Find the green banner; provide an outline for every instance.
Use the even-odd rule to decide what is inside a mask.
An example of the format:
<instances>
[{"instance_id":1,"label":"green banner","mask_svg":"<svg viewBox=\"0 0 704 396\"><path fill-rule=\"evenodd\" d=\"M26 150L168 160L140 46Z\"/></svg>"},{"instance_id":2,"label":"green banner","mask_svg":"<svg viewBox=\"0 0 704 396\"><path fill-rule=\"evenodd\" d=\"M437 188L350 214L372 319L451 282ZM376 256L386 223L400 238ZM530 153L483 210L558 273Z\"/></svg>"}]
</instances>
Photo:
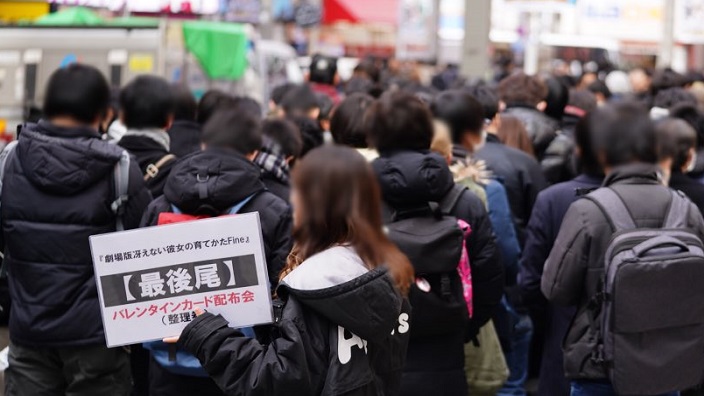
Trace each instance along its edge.
<instances>
[{"instance_id":1,"label":"green banner","mask_svg":"<svg viewBox=\"0 0 704 396\"><path fill-rule=\"evenodd\" d=\"M202 21L184 22L183 27L184 40L186 49L196 57L207 76L212 79L235 80L241 79L247 69L247 35L243 26L238 24Z\"/></svg>"}]
</instances>

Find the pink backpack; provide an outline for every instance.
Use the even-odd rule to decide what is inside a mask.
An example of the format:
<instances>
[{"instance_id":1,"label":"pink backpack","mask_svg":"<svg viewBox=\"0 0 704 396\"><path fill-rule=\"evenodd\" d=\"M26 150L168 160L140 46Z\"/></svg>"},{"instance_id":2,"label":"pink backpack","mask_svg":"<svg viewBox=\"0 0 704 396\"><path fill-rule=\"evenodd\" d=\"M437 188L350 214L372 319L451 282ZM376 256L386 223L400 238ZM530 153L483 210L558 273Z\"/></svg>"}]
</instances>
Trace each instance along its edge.
<instances>
[{"instance_id":1,"label":"pink backpack","mask_svg":"<svg viewBox=\"0 0 704 396\"><path fill-rule=\"evenodd\" d=\"M472 285L471 268L466 243L466 239L471 233L471 226L463 220L458 219L458 225L463 232L465 237L463 241L462 251L460 261L458 265L458 270L463 287L464 295L470 319L473 315L473 296Z\"/></svg>"}]
</instances>

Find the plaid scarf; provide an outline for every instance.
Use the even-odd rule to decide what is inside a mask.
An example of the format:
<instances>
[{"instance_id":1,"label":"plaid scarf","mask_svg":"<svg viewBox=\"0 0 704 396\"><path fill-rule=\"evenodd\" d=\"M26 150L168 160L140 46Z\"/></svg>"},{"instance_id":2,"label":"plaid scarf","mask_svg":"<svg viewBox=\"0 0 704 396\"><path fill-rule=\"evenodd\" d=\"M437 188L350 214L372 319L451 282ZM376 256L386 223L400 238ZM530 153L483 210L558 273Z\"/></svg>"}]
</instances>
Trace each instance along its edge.
<instances>
[{"instance_id":1,"label":"plaid scarf","mask_svg":"<svg viewBox=\"0 0 704 396\"><path fill-rule=\"evenodd\" d=\"M265 136L263 146L254 161L262 170L264 172L268 172L272 174L280 181L284 183L288 183L290 169L285 156L282 152L281 146L269 138Z\"/></svg>"}]
</instances>

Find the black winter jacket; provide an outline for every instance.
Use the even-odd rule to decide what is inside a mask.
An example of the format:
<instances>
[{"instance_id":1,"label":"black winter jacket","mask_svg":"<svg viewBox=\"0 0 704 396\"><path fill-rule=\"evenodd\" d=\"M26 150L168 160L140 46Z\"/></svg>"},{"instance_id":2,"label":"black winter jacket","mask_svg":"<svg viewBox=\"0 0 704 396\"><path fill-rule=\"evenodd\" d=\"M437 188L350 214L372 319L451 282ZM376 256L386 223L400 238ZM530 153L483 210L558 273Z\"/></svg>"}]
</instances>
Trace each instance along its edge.
<instances>
[{"instance_id":1,"label":"black winter jacket","mask_svg":"<svg viewBox=\"0 0 704 396\"><path fill-rule=\"evenodd\" d=\"M571 379L606 379L605 368L591 360L592 353L595 349L597 336L590 326L591 310L587 309L588 304L598 291L604 275L604 256L614 231L600 208L591 200L581 199L572 204L566 214L562 226L546 264L541 284L542 291L549 300L557 304L577 307L577 314L573 319L563 343L566 376ZM613 188L625 204L638 227L647 228L661 228L671 201L671 194L668 188L661 185L657 166L645 164L634 164L614 169L606 178L604 185ZM689 214L688 227L704 240L704 220L695 205L691 204ZM596 323L600 323L602 318L596 317Z\"/></svg>"},{"instance_id":2,"label":"black winter jacket","mask_svg":"<svg viewBox=\"0 0 704 396\"><path fill-rule=\"evenodd\" d=\"M398 295L385 269L377 269L343 283L320 289L295 289L287 285L285 278L277 293L285 302L281 318L275 325L275 337L271 344L263 345L256 340L244 337L221 317L206 313L197 318L186 327L180 338L184 348L199 358L207 372L227 395L238 395L375 396L394 396L399 394L399 385L409 333L409 305Z\"/></svg>"},{"instance_id":3,"label":"black winter jacket","mask_svg":"<svg viewBox=\"0 0 704 396\"><path fill-rule=\"evenodd\" d=\"M525 242L525 230L531 215L532 210L539 192L548 186L538 162L526 153L507 146L501 143L496 135L489 134L485 145L476 153L475 158L486 162L490 170L502 180L507 192L511 210L515 220L516 230L520 245L523 246Z\"/></svg>"},{"instance_id":4,"label":"black winter jacket","mask_svg":"<svg viewBox=\"0 0 704 396\"><path fill-rule=\"evenodd\" d=\"M171 141L170 148L171 152L178 157L183 157L201 150L201 126L194 121L180 120L175 120L168 132Z\"/></svg>"},{"instance_id":5,"label":"black winter jacket","mask_svg":"<svg viewBox=\"0 0 704 396\"><path fill-rule=\"evenodd\" d=\"M290 186L288 182L284 182L278 178L271 172L262 170L262 180L268 190L286 202L290 202Z\"/></svg>"},{"instance_id":6,"label":"black winter jacket","mask_svg":"<svg viewBox=\"0 0 704 396\"><path fill-rule=\"evenodd\" d=\"M670 182L670 187L676 190L682 191L699 209L704 215L704 184L680 172L676 172L671 175Z\"/></svg>"},{"instance_id":7,"label":"black winter jacket","mask_svg":"<svg viewBox=\"0 0 704 396\"><path fill-rule=\"evenodd\" d=\"M425 152L401 151L397 152L384 152L372 165L381 185L383 199L394 209L412 208L427 202L438 202L454 187L453 177L444 159L438 155ZM501 299L504 283L503 269L489 218L483 203L469 191L465 191L451 214L471 224L472 232L467 241L468 252L472 271L474 299L474 316L471 321L469 332L472 337L477 334L479 328L491 318ZM428 339L414 339L410 345L404 377L404 389L412 389L415 394L433 394L437 389L437 381L442 381L448 388L446 394L458 394L465 391L464 370L464 343L466 332L461 326L447 330L447 334L443 337Z\"/></svg>"},{"instance_id":8,"label":"black winter jacket","mask_svg":"<svg viewBox=\"0 0 704 396\"><path fill-rule=\"evenodd\" d=\"M162 145L148 137L125 135L120 140L118 145L130 152L136 159L140 167L143 177L147 172L147 168L151 165L155 165L166 156L170 154ZM146 183L154 198L158 198L163 194L164 186L171 170L177 161L176 159L172 159L159 168L157 175Z\"/></svg>"},{"instance_id":9,"label":"black winter jacket","mask_svg":"<svg viewBox=\"0 0 704 396\"><path fill-rule=\"evenodd\" d=\"M116 218L109 206L116 198L113 178L115 165L119 161L122 149L101 139L97 131L87 128L61 128L41 120L39 124L29 126L21 132L17 148L7 162L2 191L2 231L7 272L12 302L10 323L11 341L19 345L35 347L62 347L96 345L105 345L105 341L88 236L116 231ZM129 198L124 208L123 221L126 229L138 228L140 218L152 197L144 186L138 166L132 161L130 171Z\"/></svg>"},{"instance_id":10,"label":"black winter jacket","mask_svg":"<svg viewBox=\"0 0 704 396\"><path fill-rule=\"evenodd\" d=\"M515 117L521 121L526 128L527 132L533 143L534 151L537 159L541 162L544 157L545 152L557 135L559 127L559 123L533 107L525 106L510 106L505 110L503 114Z\"/></svg>"},{"instance_id":11,"label":"black winter jacket","mask_svg":"<svg viewBox=\"0 0 704 396\"><path fill-rule=\"evenodd\" d=\"M250 196L255 195L240 211L240 213L259 212L270 282L274 288L292 246L291 228L292 224L291 210L288 204L268 191L262 182L259 168L242 156L233 152L214 149L209 149L205 151L193 154L182 159L175 165L165 185L163 196L152 202L142 220L142 226L157 225L159 213L172 212L172 204L185 214L204 214L216 216L225 213L231 208ZM201 198L201 188L205 189L205 198ZM204 184L197 180L205 180Z\"/></svg>"}]
</instances>

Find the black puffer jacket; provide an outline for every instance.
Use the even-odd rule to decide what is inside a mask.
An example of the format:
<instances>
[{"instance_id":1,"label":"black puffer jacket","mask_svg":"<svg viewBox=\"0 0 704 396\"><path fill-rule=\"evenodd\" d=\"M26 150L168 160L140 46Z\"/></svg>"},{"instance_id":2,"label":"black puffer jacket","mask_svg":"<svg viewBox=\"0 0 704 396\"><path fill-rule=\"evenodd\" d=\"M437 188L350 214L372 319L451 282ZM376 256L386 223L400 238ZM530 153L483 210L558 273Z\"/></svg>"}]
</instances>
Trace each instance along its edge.
<instances>
[{"instance_id":1,"label":"black puffer jacket","mask_svg":"<svg viewBox=\"0 0 704 396\"><path fill-rule=\"evenodd\" d=\"M98 132L88 128L60 128L43 121L22 130L17 148L7 162L2 191L2 234L5 250L5 258L12 301L10 328L12 342L20 345L39 347L60 347L94 345L105 345L105 342L88 236L115 231L116 219L109 206L116 198L113 173L123 149L101 140ZM135 228L152 197L144 186L137 164L133 162L130 169L129 197L123 218L126 229Z\"/></svg>"},{"instance_id":2,"label":"black puffer jacket","mask_svg":"<svg viewBox=\"0 0 704 396\"><path fill-rule=\"evenodd\" d=\"M275 286L282 268L291 249L292 241L291 236L292 218L290 208L287 203L268 191L262 182L259 168L242 156L233 152L214 149L209 149L205 151L193 154L182 159L175 165L165 185L163 196L155 200L149 207L142 221L142 226L156 225L160 213L172 211L172 204L184 213L193 214L221 215L250 196L255 195L240 211L240 213L259 212L263 235L270 282ZM206 197L201 199L201 188L204 188ZM199 179L207 181L200 184Z\"/></svg>"},{"instance_id":3,"label":"black puffer jacket","mask_svg":"<svg viewBox=\"0 0 704 396\"><path fill-rule=\"evenodd\" d=\"M170 153L166 148L154 140L148 137L142 136L124 135L119 142L118 145L130 152L136 159L144 176L147 172L147 168L151 165L155 165ZM145 183L155 199L160 197L163 193L165 183L172 168L177 161L173 158L158 168L158 172L155 177Z\"/></svg>"},{"instance_id":4,"label":"black puffer jacket","mask_svg":"<svg viewBox=\"0 0 704 396\"><path fill-rule=\"evenodd\" d=\"M381 157L372 164L381 186L384 200L395 209L414 207L427 202L438 202L454 187L452 175L443 158L438 155L425 152L404 151L381 153ZM482 201L469 191L465 191L451 214L471 224L472 232L467 242L472 272L474 299L474 316L471 321L469 333L473 336L490 319L498 305L503 292L504 280L503 269L488 215ZM448 330L444 337L420 340L415 337L409 349L404 378L404 390L412 390L414 394L438 394L438 382L445 385L445 394L450 395L466 392L466 382L464 378L464 353L465 329L460 326Z\"/></svg>"},{"instance_id":5,"label":"black puffer jacket","mask_svg":"<svg viewBox=\"0 0 704 396\"><path fill-rule=\"evenodd\" d=\"M553 248L546 263L540 287L548 300L556 304L576 307L577 313L573 319L563 343L565 371L569 379L605 379L607 375L604 367L591 358L597 346L598 335L590 325L591 321L601 323L601 314L594 318L593 310L587 309L591 299L599 292L604 276L604 257L614 231L601 209L593 201L582 199L572 204L566 214ZM612 188L624 202L637 226L641 228L661 228L671 202L671 191L666 187L661 185L658 174L659 170L655 165L634 164L616 168L607 177L603 185ZM696 206L691 203L687 227L704 240L704 221Z\"/></svg>"},{"instance_id":6,"label":"black puffer jacket","mask_svg":"<svg viewBox=\"0 0 704 396\"><path fill-rule=\"evenodd\" d=\"M409 306L397 293L385 270L377 269L343 283L320 289L296 289L288 286L285 278L277 294L286 301L281 319L277 322L275 332L279 335L268 345L262 345L256 340L244 337L221 317L206 313L189 324L181 334L181 342L185 349L197 356L208 373L227 395L282 395L331 396L335 395L356 396L397 396L408 337Z\"/></svg>"},{"instance_id":7,"label":"black puffer jacket","mask_svg":"<svg viewBox=\"0 0 704 396\"><path fill-rule=\"evenodd\" d=\"M559 127L558 122L549 117L535 108L526 106L513 106L507 108L503 114L515 117L523 123L533 143L534 151L537 159L541 162L544 157L545 152L557 135Z\"/></svg>"}]
</instances>

